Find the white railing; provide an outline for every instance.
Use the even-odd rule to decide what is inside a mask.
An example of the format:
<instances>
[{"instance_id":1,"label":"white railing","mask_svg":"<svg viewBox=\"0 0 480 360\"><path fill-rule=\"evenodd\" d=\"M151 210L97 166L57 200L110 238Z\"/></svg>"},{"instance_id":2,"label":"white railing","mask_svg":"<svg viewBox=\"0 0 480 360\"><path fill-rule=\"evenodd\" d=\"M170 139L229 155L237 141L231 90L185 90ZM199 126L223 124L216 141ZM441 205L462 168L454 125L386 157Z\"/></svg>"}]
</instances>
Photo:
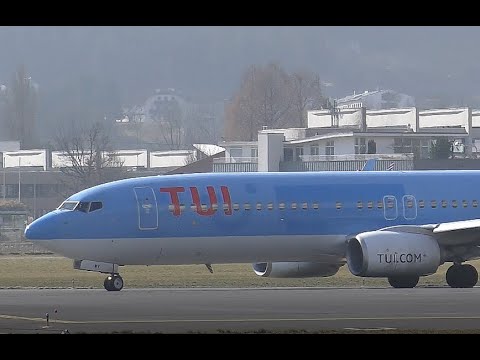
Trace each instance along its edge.
<instances>
[{"instance_id":1,"label":"white railing","mask_svg":"<svg viewBox=\"0 0 480 360\"><path fill-rule=\"evenodd\" d=\"M232 157L228 158L214 158L213 161L215 163L258 163L258 157Z\"/></svg>"},{"instance_id":2,"label":"white railing","mask_svg":"<svg viewBox=\"0 0 480 360\"><path fill-rule=\"evenodd\" d=\"M365 161L370 159L387 160L413 160L414 156L412 152L403 154L356 154L334 155L300 155L300 159L305 162L308 161L340 161L357 160L361 160Z\"/></svg>"}]
</instances>

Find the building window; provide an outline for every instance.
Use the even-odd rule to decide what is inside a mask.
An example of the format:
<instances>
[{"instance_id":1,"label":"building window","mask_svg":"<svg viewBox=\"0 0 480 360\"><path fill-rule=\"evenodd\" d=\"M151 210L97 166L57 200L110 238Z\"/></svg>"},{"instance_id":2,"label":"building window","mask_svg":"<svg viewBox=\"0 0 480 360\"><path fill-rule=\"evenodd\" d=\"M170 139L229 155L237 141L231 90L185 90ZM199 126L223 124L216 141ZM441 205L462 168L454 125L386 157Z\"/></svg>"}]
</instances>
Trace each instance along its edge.
<instances>
[{"instance_id":1,"label":"building window","mask_svg":"<svg viewBox=\"0 0 480 360\"><path fill-rule=\"evenodd\" d=\"M355 138L355 154L365 154L366 152L366 139L364 138Z\"/></svg>"},{"instance_id":2,"label":"building window","mask_svg":"<svg viewBox=\"0 0 480 360\"><path fill-rule=\"evenodd\" d=\"M293 161L293 149L291 148L284 148L284 161Z\"/></svg>"},{"instance_id":3,"label":"building window","mask_svg":"<svg viewBox=\"0 0 480 360\"><path fill-rule=\"evenodd\" d=\"M251 158L258 158L258 148L254 147L256 148L251 148Z\"/></svg>"},{"instance_id":4,"label":"building window","mask_svg":"<svg viewBox=\"0 0 480 360\"><path fill-rule=\"evenodd\" d=\"M301 156L303 156L304 152L304 151L303 147L295 147L295 159L296 161L301 160Z\"/></svg>"},{"instance_id":5,"label":"building window","mask_svg":"<svg viewBox=\"0 0 480 360\"><path fill-rule=\"evenodd\" d=\"M319 146L317 145L311 145L310 148L310 154L313 155L319 155Z\"/></svg>"},{"instance_id":6,"label":"building window","mask_svg":"<svg viewBox=\"0 0 480 360\"><path fill-rule=\"evenodd\" d=\"M231 161L233 162L241 160L242 154L243 156L243 152L242 148L230 148L230 152L229 150Z\"/></svg>"},{"instance_id":7,"label":"building window","mask_svg":"<svg viewBox=\"0 0 480 360\"><path fill-rule=\"evenodd\" d=\"M413 152L412 145L412 139L410 138L405 138L401 137L403 138L394 138L394 153L411 153Z\"/></svg>"},{"instance_id":8,"label":"building window","mask_svg":"<svg viewBox=\"0 0 480 360\"><path fill-rule=\"evenodd\" d=\"M334 155L334 141L332 140L326 142L325 151L325 155Z\"/></svg>"}]
</instances>

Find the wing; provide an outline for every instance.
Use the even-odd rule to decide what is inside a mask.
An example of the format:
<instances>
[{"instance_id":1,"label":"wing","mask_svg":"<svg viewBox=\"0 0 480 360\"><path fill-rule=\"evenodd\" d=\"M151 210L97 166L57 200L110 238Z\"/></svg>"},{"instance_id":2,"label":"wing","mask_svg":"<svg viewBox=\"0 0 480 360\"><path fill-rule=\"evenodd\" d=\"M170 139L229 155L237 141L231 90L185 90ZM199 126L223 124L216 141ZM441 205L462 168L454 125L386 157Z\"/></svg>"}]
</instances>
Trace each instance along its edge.
<instances>
[{"instance_id":1,"label":"wing","mask_svg":"<svg viewBox=\"0 0 480 360\"><path fill-rule=\"evenodd\" d=\"M380 229L380 231L389 230L398 232L415 233L433 236L438 241L440 245L450 246L459 245L480 245L480 219L473 219L471 220L467 220L434 224L418 225L399 225Z\"/></svg>"}]
</instances>

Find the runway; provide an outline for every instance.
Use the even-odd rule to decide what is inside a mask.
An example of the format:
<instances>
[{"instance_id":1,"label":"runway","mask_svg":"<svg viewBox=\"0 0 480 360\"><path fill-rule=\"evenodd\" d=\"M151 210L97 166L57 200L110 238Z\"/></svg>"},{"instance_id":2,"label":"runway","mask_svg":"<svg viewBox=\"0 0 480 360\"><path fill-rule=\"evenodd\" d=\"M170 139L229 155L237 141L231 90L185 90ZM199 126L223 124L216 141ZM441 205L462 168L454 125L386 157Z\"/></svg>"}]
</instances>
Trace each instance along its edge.
<instances>
[{"instance_id":1,"label":"runway","mask_svg":"<svg viewBox=\"0 0 480 360\"><path fill-rule=\"evenodd\" d=\"M114 332L163 333L276 332L305 332L312 333L333 330L342 332L357 331L380 332L388 330L423 329L467 330L480 329L480 308L477 303L480 296L480 286L472 289L433 288L428 287L409 289L377 288L314 288L214 289L199 288L185 289L125 289L119 292L108 292L102 289L0 289L0 333L60 333L67 328L70 333L109 333ZM50 314L47 325L46 313Z\"/></svg>"}]
</instances>

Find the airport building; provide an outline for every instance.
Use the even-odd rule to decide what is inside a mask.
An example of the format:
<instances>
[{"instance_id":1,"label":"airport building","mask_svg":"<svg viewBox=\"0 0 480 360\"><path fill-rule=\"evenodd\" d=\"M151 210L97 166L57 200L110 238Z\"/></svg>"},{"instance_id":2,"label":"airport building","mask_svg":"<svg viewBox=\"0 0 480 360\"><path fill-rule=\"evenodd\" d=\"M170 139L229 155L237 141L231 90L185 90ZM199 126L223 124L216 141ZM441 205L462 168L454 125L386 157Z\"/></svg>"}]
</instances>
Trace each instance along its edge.
<instances>
[{"instance_id":1,"label":"airport building","mask_svg":"<svg viewBox=\"0 0 480 360\"><path fill-rule=\"evenodd\" d=\"M219 144L225 151L225 157L214 161L214 171L286 171L359 170L368 158L374 157L380 159L376 166L376 170L386 170L392 167L397 170L412 170L415 166L415 162L430 161L432 147L440 138L453 142L453 151L456 158L476 159L480 152L480 111L467 108L420 110L415 107L374 110L368 110L364 107L338 107L336 111L326 110L308 111L307 128L285 129L266 129L259 131L258 141L226 141Z\"/></svg>"}]
</instances>

